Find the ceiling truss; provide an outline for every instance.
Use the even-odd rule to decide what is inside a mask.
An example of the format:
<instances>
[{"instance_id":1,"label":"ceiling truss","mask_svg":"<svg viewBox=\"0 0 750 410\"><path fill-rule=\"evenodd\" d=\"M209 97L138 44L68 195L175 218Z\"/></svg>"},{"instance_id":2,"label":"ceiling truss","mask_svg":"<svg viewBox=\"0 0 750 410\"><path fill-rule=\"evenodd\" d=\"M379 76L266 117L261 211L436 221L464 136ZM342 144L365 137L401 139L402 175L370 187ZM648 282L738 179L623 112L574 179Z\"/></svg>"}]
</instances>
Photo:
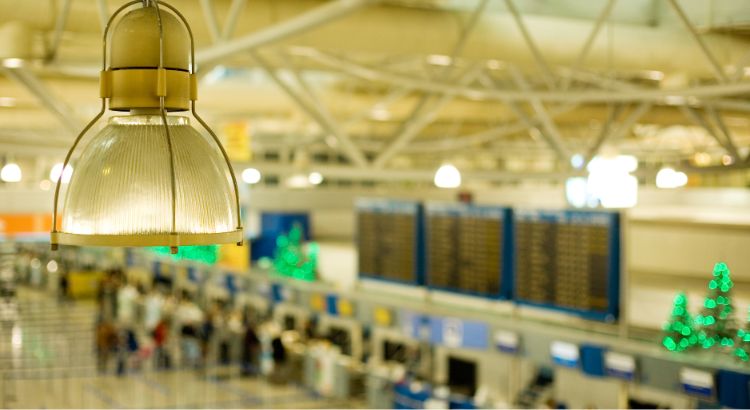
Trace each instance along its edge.
<instances>
[{"instance_id":1,"label":"ceiling truss","mask_svg":"<svg viewBox=\"0 0 750 410\"><path fill-rule=\"evenodd\" d=\"M656 106L674 107L683 113L687 121L700 127L732 158L735 168L750 163L750 152L745 153L747 146L725 119L724 111L750 111L750 102L743 98L750 90L750 83L742 81L744 68L750 61L750 53L735 64L735 71L730 73L723 67L677 0L667 0L675 15L701 51L714 73L714 81L690 84L675 88L645 85L585 69L586 60L617 5L617 0L606 0L575 58L568 67L548 63L544 50L539 47L516 3L522 0L504 0L536 68L536 78L512 62L463 60L461 55L474 27L485 11L489 0L479 0L463 26L459 39L445 59L448 64L424 67L422 55L405 64L376 66L362 57L338 55L332 52L305 46L277 47L270 61L268 49L281 41L337 20L376 4L378 0L333 0L250 34L234 37L240 13L247 5L245 0L231 0L225 20L220 25L213 0L199 0L212 45L197 51L196 63L208 68L241 56L248 58L321 130L302 139L291 140L295 146L314 146L332 135L336 142L333 147L344 155L352 166L360 169L387 168L394 158L401 155L430 155L438 157L450 153L468 152L502 145L507 137L537 132L557 160L559 172L569 172L570 157L579 151L588 162L607 145L617 146L629 135L633 127ZM427 141L420 137L426 128L435 122L442 110L457 100L502 102L517 119L491 124L484 130ZM348 118L338 118L307 78L310 66L365 85L385 87L387 91L372 107ZM81 126L75 111L51 91L31 68L2 68L3 74L26 89L74 135ZM372 112L384 109L412 95L417 97L412 111L387 140L368 145L365 139L349 131L355 124L371 120ZM610 107L596 133L583 145L572 145L557 121L559 117L591 104L602 104ZM60 0L60 8L47 44L46 59L48 64L56 61L71 6L71 0ZM96 6L103 25L108 14L107 1L97 0ZM5 149L19 149L21 142L3 139L5 134L0 131L0 141Z\"/></svg>"}]
</instances>

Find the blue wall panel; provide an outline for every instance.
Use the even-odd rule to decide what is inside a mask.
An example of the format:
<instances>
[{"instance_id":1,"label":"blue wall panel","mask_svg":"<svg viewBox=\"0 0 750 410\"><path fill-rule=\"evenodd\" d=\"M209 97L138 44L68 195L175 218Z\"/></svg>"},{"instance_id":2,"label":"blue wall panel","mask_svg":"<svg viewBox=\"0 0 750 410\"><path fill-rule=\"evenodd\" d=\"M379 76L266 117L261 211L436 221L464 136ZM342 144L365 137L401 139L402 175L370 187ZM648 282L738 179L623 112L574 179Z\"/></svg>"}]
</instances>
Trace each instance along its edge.
<instances>
[{"instance_id":1,"label":"blue wall panel","mask_svg":"<svg viewBox=\"0 0 750 410\"><path fill-rule=\"evenodd\" d=\"M299 224L303 232L303 240L311 240L312 236L310 226L309 215L306 213L287 213L265 212L261 214L261 231L259 237L251 241L251 259L255 261L263 257L273 257L276 246L276 240L279 235L288 233L295 224Z\"/></svg>"}]
</instances>

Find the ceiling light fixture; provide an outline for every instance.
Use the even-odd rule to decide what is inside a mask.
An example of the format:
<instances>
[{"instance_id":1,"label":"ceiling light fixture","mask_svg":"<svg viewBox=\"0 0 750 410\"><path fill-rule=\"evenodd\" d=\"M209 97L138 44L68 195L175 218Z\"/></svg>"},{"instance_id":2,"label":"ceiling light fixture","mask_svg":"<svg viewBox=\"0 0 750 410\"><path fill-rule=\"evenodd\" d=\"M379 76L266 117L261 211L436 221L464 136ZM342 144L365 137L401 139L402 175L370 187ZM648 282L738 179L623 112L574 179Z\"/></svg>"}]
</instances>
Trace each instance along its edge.
<instances>
[{"instance_id":1,"label":"ceiling light fixture","mask_svg":"<svg viewBox=\"0 0 750 410\"><path fill-rule=\"evenodd\" d=\"M262 176L260 171L255 168L246 168L241 175L243 182L250 184L256 184L261 181Z\"/></svg>"},{"instance_id":2,"label":"ceiling light fixture","mask_svg":"<svg viewBox=\"0 0 750 410\"><path fill-rule=\"evenodd\" d=\"M587 168L589 175L587 181L587 192L605 208L628 208L636 205L638 197L638 179L630 173L638 169L638 159L630 155L618 155L614 156L596 156L588 163Z\"/></svg>"},{"instance_id":3,"label":"ceiling light fixture","mask_svg":"<svg viewBox=\"0 0 750 410\"><path fill-rule=\"evenodd\" d=\"M16 99L12 97L0 97L0 107L14 107L16 104Z\"/></svg>"},{"instance_id":4,"label":"ceiling light fixture","mask_svg":"<svg viewBox=\"0 0 750 410\"><path fill-rule=\"evenodd\" d=\"M286 179L285 183L288 188L297 189L309 188L311 184L310 183L308 176L301 173L297 173L290 176Z\"/></svg>"},{"instance_id":5,"label":"ceiling light fixture","mask_svg":"<svg viewBox=\"0 0 750 410\"><path fill-rule=\"evenodd\" d=\"M24 63L23 59L17 58L6 58L2 60L2 66L6 67L7 68L19 68L23 67Z\"/></svg>"},{"instance_id":6,"label":"ceiling light fixture","mask_svg":"<svg viewBox=\"0 0 750 410\"><path fill-rule=\"evenodd\" d=\"M197 87L196 83L194 41L191 29L184 17L175 7L158 0L133 0L120 7L109 19L103 37L103 64L100 89L101 109L77 137L65 158L63 169L67 167L73 153L85 134L102 116L106 110L127 112L131 115L111 117L107 126L94 136L81 152L67 189L62 220L58 225L58 199L61 185L59 178L55 191L51 244L53 251L60 244L102 246L167 246L176 254L179 246L224 243L242 243L243 239L237 183L228 158L216 135L196 113ZM191 126L187 117L166 114L188 110L212 138L207 139ZM119 14L138 3L142 6L128 11L112 26ZM114 29L108 39L110 26Z\"/></svg>"},{"instance_id":7,"label":"ceiling light fixture","mask_svg":"<svg viewBox=\"0 0 750 410\"><path fill-rule=\"evenodd\" d=\"M370 114L370 118L377 121L387 121L391 119L391 114L387 107L379 104L371 109Z\"/></svg>"},{"instance_id":8,"label":"ceiling light fixture","mask_svg":"<svg viewBox=\"0 0 750 410\"><path fill-rule=\"evenodd\" d=\"M688 177L684 172L676 171L673 168L665 167L658 171L656 178L656 187L663 189L672 189L682 187L686 185L688 181Z\"/></svg>"},{"instance_id":9,"label":"ceiling light fixture","mask_svg":"<svg viewBox=\"0 0 750 410\"><path fill-rule=\"evenodd\" d=\"M693 156L693 160L694 164L700 167L710 166L712 159L711 155L705 152L696 152Z\"/></svg>"},{"instance_id":10,"label":"ceiling light fixture","mask_svg":"<svg viewBox=\"0 0 750 410\"><path fill-rule=\"evenodd\" d=\"M432 54L427 56L427 62L430 64L440 66L450 66L453 62L453 58L447 55Z\"/></svg>"},{"instance_id":11,"label":"ceiling light fixture","mask_svg":"<svg viewBox=\"0 0 750 410\"><path fill-rule=\"evenodd\" d=\"M308 176L308 180L310 184L314 185L318 185L322 183L324 179L324 178L322 174L318 172L311 172Z\"/></svg>"},{"instance_id":12,"label":"ceiling light fixture","mask_svg":"<svg viewBox=\"0 0 750 410\"><path fill-rule=\"evenodd\" d=\"M572 166L576 169L581 169L585 164L585 157L581 154L576 153L572 156L570 161Z\"/></svg>"},{"instance_id":13,"label":"ceiling light fixture","mask_svg":"<svg viewBox=\"0 0 750 410\"><path fill-rule=\"evenodd\" d=\"M434 178L434 184L439 188L444 188L448 189L453 188L458 188L461 184L461 176L460 172L454 165L450 164L442 164L436 172Z\"/></svg>"},{"instance_id":14,"label":"ceiling light fixture","mask_svg":"<svg viewBox=\"0 0 750 410\"><path fill-rule=\"evenodd\" d=\"M3 167L0 171L0 180L7 182L20 182L22 178L22 171L18 164L10 162L3 166Z\"/></svg>"},{"instance_id":15,"label":"ceiling light fixture","mask_svg":"<svg viewBox=\"0 0 750 410\"><path fill-rule=\"evenodd\" d=\"M53 182L58 182L58 181L62 175L62 183L65 184L69 183L73 172L73 167L69 164L65 167L65 171L63 173L63 163L61 162L55 164L51 169L49 176L49 179Z\"/></svg>"}]
</instances>

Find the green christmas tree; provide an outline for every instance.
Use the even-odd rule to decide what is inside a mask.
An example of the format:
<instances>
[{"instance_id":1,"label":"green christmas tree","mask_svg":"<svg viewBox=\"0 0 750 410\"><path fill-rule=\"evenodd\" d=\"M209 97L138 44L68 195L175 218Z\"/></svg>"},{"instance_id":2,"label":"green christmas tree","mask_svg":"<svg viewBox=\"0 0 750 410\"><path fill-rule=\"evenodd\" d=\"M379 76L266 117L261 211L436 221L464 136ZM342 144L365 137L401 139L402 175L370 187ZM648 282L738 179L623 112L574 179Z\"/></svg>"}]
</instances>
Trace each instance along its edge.
<instances>
[{"instance_id":1,"label":"green christmas tree","mask_svg":"<svg viewBox=\"0 0 750 410\"><path fill-rule=\"evenodd\" d=\"M674 299L673 309L669 320L663 327L665 334L662 343L664 347L671 351L684 351L694 346L698 341L697 333L693 327L693 321L688 309L688 303L686 293L679 293Z\"/></svg>"},{"instance_id":2,"label":"green christmas tree","mask_svg":"<svg viewBox=\"0 0 750 410\"><path fill-rule=\"evenodd\" d=\"M749 310L748 320L745 324L744 328L738 329L736 338L735 343L736 347L734 353L736 357L745 362L750 361L750 312Z\"/></svg>"},{"instance_id":3,"label":"green christmas tree","mask_svg":"<svg viewBox=\"0 0 750 410\"><path fill-rule=\"evenodd\" d=\"M725 263L717 263L714 268L713 276L708 285L708 293L705 299L701 312L696 318L696 323L699 327L699 344L706 349L716 346L733 347L736 333L736 327L731 299L731 291L733 284L728 267Z\"/></svg>"},{"instance_id":4,"label":"green christmas tree","mask_svg":"<svg viewBox=\"0 0 750 410\"><path fill-rule=\"evenodd\" d=\"M277 273L300 280L311 281L315 280L315 275L317 267L318 255L318 246L313 242L308 243L306 249L302 243L302 229L299 224L295 224L287 235L278 235L276 243L276 249L274 259L274 267Z\"/></svg>"}]
</instances>

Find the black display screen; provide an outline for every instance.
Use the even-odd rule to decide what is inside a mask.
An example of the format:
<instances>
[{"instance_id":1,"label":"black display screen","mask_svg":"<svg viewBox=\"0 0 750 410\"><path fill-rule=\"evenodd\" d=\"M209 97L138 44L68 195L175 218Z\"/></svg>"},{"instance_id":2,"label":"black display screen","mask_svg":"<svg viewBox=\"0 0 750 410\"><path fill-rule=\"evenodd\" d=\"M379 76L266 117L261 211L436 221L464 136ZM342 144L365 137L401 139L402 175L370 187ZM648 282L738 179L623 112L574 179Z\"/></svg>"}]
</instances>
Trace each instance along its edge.
<instances>
[{"instance_id":1,"label":"black display screen","mask_svg":"<svg viewBox=\"0 0 750 410\"><path fill-rule=\"evenodd\" d=\"M462 394L468 397L473 397L477 388L477 367L475 361L460 359L453 357L448 357L448 385L452 393Z\"/></svg>"},{"instance_id":2,"label":"black display screen","mask_svg":"<svg viewBox=\"0 0 750 410\"><path fill-rule=\"evenodd\" d=\"M330 326L328 330L328 335L330 342L334 345L339 347L343 355L351 356L351 341L350 334L348 330L344 328L334 326Z\"/></svg>"},{"instance_id":3,"label":"black display screen","mask_svg":"<svg viewBox=\"0 0 750 410\"><path fill-rule=\"evenodd\" d=\"M405 345L401 343L393 342L387 340L383 342L383 360L387 362L396 362L400 363L405 364L407 360L407 349Z\"/></svg>"},{"instance_id":4,"label":"black display screen","mask_svg":"<svg viewBox=\"0 0 750 410\"><path fill-rule=\"evenodd\" d=\"M504 208L479 207L460 205L428 204L426 208L426 271L427 281L430 286L440 289L493 297L501 295L502 291L501 279L503 268Z\"/></svg>"},{"instance_id":5,"label":"black display screen","mask_svg":"<svg viewBox=\"0 0 750 410\"><path fill-rule=\"evenodd\" d=\"M296 319L293 315L287 314L288 315L284 315L283 322L284 330L296 330Z\"/></svg>"}]
</instances>

